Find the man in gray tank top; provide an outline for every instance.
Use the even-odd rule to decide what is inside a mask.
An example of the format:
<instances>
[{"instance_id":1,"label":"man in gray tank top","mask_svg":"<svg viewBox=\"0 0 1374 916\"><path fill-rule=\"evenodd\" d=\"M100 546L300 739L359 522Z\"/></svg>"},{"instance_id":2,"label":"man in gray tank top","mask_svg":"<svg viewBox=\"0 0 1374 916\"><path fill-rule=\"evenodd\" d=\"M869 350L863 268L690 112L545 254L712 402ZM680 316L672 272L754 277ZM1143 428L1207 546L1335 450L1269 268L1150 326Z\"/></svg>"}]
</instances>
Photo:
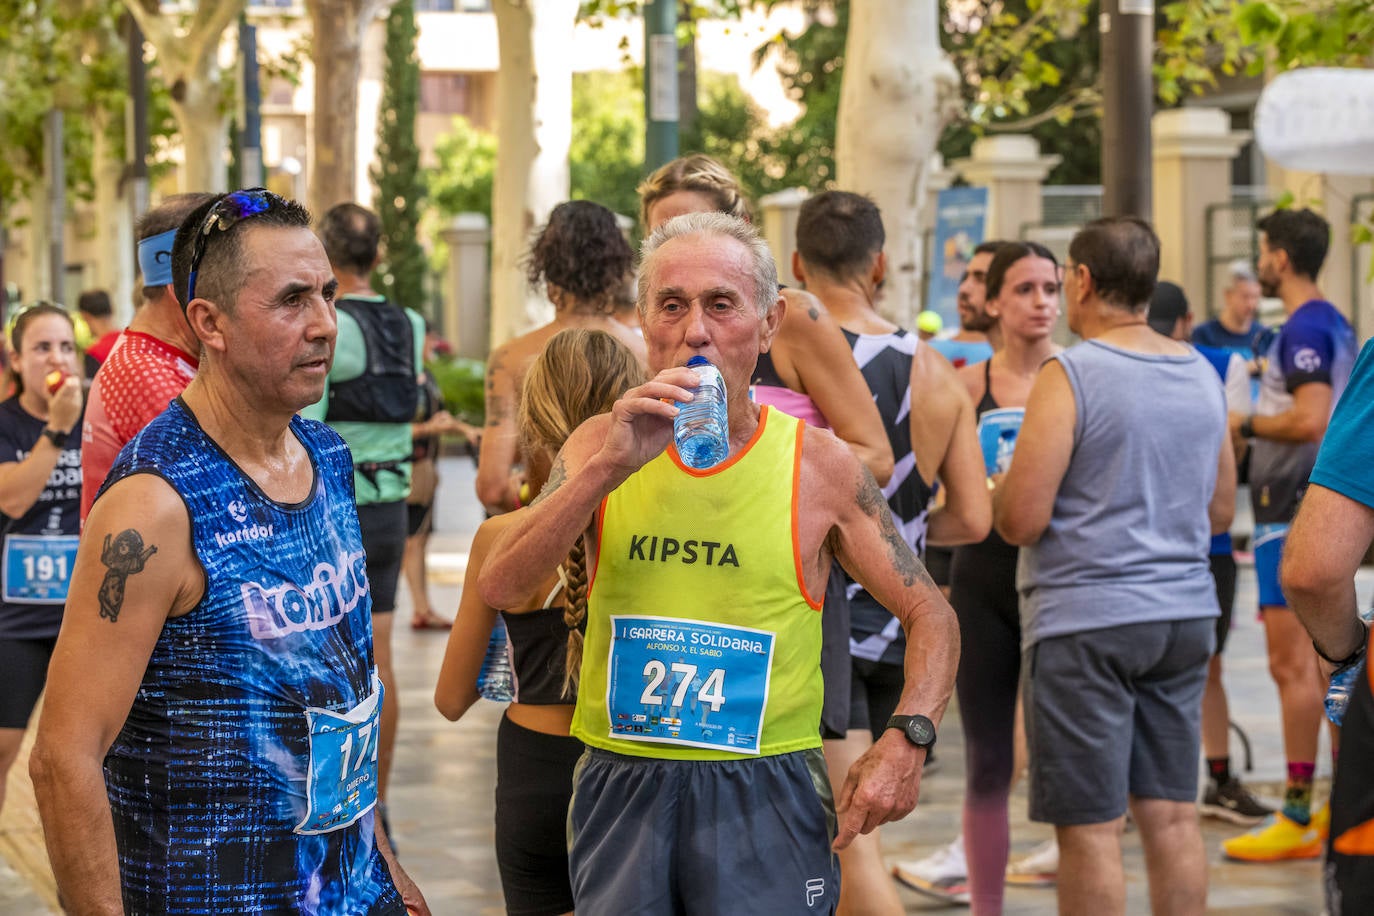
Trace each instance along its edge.
<instances>
[{"instance_id":1,"label":"man in gray tank top","mask_svg":"<svg viewBox=\"0 0 1374 916\"><path fill-rule=\"evenodd\" d=\"M1196 809L1201 699L1219 611L1207 561L1210 533L1227 530L1234 510L1235 472L1221 382L1202 356L1149 328L1146 315L1158 268L1159 241L1149 225L1132 217L1091 222L1071 242L1064 283L1068 323L1085 341L1059 354L1042 368L1029 397L1014 463L995 499L995 527L1008 542L1022 546L1018 572L1023 638L1022 689L1030 754L1030 817L1054 824L1061 852L1058 888L1061 912L1125 913L1120 835L1128 803L1144 840L1153 908L1159 912L1202 912L1206 903L1206 860Z\"/></svg>"}]
</instances>

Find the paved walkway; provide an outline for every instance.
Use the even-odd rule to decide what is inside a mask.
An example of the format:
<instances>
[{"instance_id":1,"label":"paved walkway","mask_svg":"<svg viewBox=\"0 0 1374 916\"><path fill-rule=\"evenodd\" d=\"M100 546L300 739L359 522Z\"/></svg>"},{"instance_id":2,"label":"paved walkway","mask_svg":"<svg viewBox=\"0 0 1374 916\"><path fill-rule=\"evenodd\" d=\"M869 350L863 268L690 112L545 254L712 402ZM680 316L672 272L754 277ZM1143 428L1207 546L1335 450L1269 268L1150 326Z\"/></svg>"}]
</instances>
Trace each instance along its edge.
<instances>
[{"instance_id":1,"label":"paved walkway","mask_svg":"<svg viewBox=\"0 0 1374 916\"><path fill-rule=\"evenodd\" d=\"M425 892L434 912L443 916L493 916L503 911L492 840L495 731L502 707L482 700L459 724L448 723L432 707L432 691L445 644L444 633L405 628L407 599L403 598L394 641L403 714L391 792L392 821L402 860ZM1253 570L1242 567L1235 627L1228 647L1226 677L1234 718L1250 736L1254 768L1245 778L1273 800L1280 792L1284 768L1277 717L1277 696L1266 669L1262 632L1254 614L1255 590ZM1210 870L1209 910L1215 913L1296 916L1321 912L1318 862L1257 867L1224 861L1217 845L1236 828L1204 820ZM957 708L952 707L942 729L939 770L925 779L920 806L905 821L884 828L884 847L889 860L919 858L949 840L958 829L962 791L962 743ZM18 766L11 779L10 801L0 820L0 916L16 916L52 912L41 872L42 858L26 776ZM431 542L431 588L436 607L450 614L456 607L470 538L481 518L472 495L473 469L468 459L444 459L437 531ZM1142 853L1137 835L1126 834L1125 851L1129 913L1148 913L1148 897ZM1024 791L1019 791L1012 805L1013 854L1024 852L1051 834L1049 827L1027 822ZM1056 912L1052 890L1007 889L1007 914L1048 914ZM947 909L940 904L903 889L908 914ZM1358 582L1363 601L1374 591L1374 572L1365 571ZM1329 759L1324 750L1317 777L1329 777ZM1237 766L1244 764L1238 744L1232 751Z\"/></svg>"}]
</instances>

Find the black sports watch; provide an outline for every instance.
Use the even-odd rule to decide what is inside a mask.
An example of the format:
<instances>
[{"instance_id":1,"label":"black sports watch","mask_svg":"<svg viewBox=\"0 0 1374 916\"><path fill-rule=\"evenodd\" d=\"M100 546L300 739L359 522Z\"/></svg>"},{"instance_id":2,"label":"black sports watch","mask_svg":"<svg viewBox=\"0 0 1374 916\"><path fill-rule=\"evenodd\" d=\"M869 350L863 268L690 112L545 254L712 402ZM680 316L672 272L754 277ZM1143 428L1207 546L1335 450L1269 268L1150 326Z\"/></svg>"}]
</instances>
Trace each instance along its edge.
<instances>
[{"instance_id":1,"label":"black sports watch","mask_svg":"<svg viewBox=\"0 0 1374 916\"><path fill-rule=\"evenodd\" d=\"M56 447L60 449L64 448L71 433L46 427L42 431L42 436L50 441Z\"/></svg>"},{"instance_id":2,"label":"black sports watch","mask_svg":"<svg viewBox=\"0 0 1374 916\"><path fill-rule=\"evenodd\" d=\"M886 728L900 729L909 742L918 748L927 749L931 748L936 741L936 731L934 723L928 717L921 715L894 715L887 721Z\"/></svg>"}]
</instances>

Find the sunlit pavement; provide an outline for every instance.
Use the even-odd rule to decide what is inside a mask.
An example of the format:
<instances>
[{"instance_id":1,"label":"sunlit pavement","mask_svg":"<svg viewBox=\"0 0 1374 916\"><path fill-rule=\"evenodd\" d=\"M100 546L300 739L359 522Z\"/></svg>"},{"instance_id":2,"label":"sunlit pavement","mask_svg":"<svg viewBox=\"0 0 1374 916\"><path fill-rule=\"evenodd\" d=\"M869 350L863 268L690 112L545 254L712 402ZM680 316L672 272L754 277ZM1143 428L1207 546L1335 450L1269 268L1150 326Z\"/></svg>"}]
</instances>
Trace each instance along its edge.
<instances>
[{"instance_id":1,"label":"sunlit pavement","mask_svg":"<svg viewBox=\"0 0 1374 916\"><path fill-rule=\"evenodd\" d=\"M493 811L495 731L502 707L483 700L457 724L446 722L432 707L432 691L446 641L445 632L410 630L408 596L401 595L394 644L403 713L390 795L391 821L402 861L426 894L435 914L500 914L503 908L493 849ZM1284 773L1275 690L1267 672L1262 631L1256 619L1253 569L1242 565L1235 624L1227 650L1226 675L1234 720L1250 738L1254 770L1242 776L1263 795L1277 801ZM1209 912L1226 914L1320 914L1319 861L1260 866L1228 862L1220 855L1219 843L1238 829L1217 821L1202 821L1210 865ZM962 746L957 707L952 707L940 732L939 769L924 780L919 808L904 821L882 828L888 862L919 858L951 839L958 829L962 791ZM483 516L473 497L473 465L468 458L447 458L442 461L436 533L431 540L431 595L437 610L449 616L455 611L471 535ZM18 767L12 776L10 801L0 821L0 916L47 912L42 884L25 878L41 854L26 777ZM1129 913L1148 913L1148 893L1139 838L1133 831L1124 837ZM1019 789L1012 801L1013 856L1029 850L1052 833L1047 826L1027 822L1024 789ZM1007 888L1007 914L1048 914L1056 911L1053 890ZM946 908L905 889L901 893L909 914ZM1323 796L1331 762L1324 745L1317 771ZM1374 588L1374 572L1364 572L1359 583L1363 602ZM1235 768L1245 764L1238 740L1231 749Z\"/></svg>"}]
</instances>

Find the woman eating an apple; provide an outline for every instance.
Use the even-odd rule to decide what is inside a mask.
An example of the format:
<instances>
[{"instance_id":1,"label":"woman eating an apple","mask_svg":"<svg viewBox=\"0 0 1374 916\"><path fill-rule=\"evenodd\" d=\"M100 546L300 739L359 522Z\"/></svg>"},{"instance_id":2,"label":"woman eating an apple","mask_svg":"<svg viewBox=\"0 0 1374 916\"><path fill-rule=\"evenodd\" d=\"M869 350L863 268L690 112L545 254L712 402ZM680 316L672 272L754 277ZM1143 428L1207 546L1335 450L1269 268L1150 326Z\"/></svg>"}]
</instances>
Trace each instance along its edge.
<instances>
[{"instance_id":1,"label":"woman eating an apple","mask_svg":"<svg viewBox=\"0 0 1374 916\"><path fill-rule=\"evenodd\" d=\"M81 422L84 406L72 320L62 307L45 303L21 311L11 330L11 371L15 394L0 403L0 804L3 808L6 776L18 753L31 712L43 688L61 620L79 533Z\"/></svg>"}]
</instances>

